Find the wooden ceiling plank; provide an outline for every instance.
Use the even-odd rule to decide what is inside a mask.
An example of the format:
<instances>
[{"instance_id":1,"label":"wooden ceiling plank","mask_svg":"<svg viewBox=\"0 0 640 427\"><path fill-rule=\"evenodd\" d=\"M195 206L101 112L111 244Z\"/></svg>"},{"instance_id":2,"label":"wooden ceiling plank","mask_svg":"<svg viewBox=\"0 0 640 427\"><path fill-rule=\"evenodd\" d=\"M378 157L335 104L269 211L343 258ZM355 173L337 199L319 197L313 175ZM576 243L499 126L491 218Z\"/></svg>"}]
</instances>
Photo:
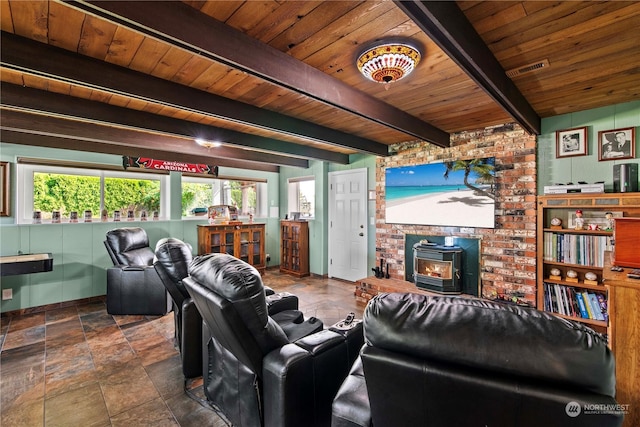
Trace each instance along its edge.
<instances>
[{"instance_id":1,"label":"wooden ceiling plank","mask_svg":"<svg viewBox=\"0 0 640 427\"><path fill-rule=\"evenodd\" d=\"M205 52L220 61L233 64L244 71L261 77L274 83L305 94L315 99L346 110L382 124L393 127L406 133L440 146L449 146L449 134L392 106L388 105L365 93L359 91L297 60L234 29L198 12L182 3L174 2L96 2L88 1L80 4L93 8L96 13L107 13L114 19L138 23L138 31L149 31L174 43L180 40L181 44ZM220 44L218 40L226 40Z\"/></svg>"},{"instance_id":2,"label":"wooden ceiling plank","mask_svg":"<svg viewBox=\"0 0 640 427\"><path fill-rule=\"evenodd\" d=\"M564 2L559 6L565 10L567 17L558 17L557 13L549 16L545 16L545 23L539 25L529 26L535 17L527 19L525 28L509 37L502 37L499 43L490 43L489 47L500 61L537 49L543 46L552 46L557 43L565 43L570 40L574 43L585 41L582 36L586 33L596 34L601 30L605 30L609 27L619 28L621 21L640 15L640 2L615 2L586 2L589 6L576 10L576 2ZM631 28L632 32L638 28Z\"/></svg>"},{"instance_id":3,"label":"wooden ceiling plank","mask_svg":"<svg viewBox=\"0 0 640 427\"><path fill-rule=\"evenodd\" d=\"M87 15L84 21L77 52L90 57L103 60L107 57L108 50L114 37L116 29L116 25L110 22L105 21L91 15Z\"/></svg>"},{"instance_id":4,"label":"wooden ceiling plank","mask_svg":"<svg viewBox=\"0 0 640 427\"><path fill-rule=\"evenodd\" d=\"M503 26L504 23L508 22L512 22L528 17L522 3L516 3L497 12L483 19L474 21L473 26L479 34L483 34L492 29Z\"/></svg>"},{"instance_id":5,"label":"wooden ceiling plank","mask_svg":"<svg viewBox=\"0 0 640 427\"><path fill-rule=\"evenodd\" d=\"M328 144L341 146L376 155L388 156L388 146L374 141L324 127L312 123L262 109L225 98L206 93L171 82L148 76L110 64L93 60L58 48L48 46L3 32L1 40L3 45L2 65L9 68L18 68L70 82L83 82L98 89L124 94L166 105L172 105L177 108L209 114L272 130L301 136Z\"/></svg>"},{"instance_id":6,"label":"wooden ceiling plank","mask_svg":"<svg viewBox=\"0 0 640 427\"><path fill-rule=\"evenodd\" d=\"M550 61L550 66L546 71L558 70L558 68L589 59L593 61L593 65L607 69L601 65L606 62L600 61L598 57L613 50L627 49L629 43L634 43L638 47L638 38L637 29L640 25L640 13L625 19L619 19L616 25L609 25L586 32L576 29L583 34L578 38L570 36L558 38L553 37L546 40L539 40L540 44L534 44L527 46L525 51L518 53L510 52L512 56L497 56L506 69L514 68L546 58ZM628 59L635 60L639 55L634 55ZM567 51L571 51L571 55L566 55ZM614 39L616 44L611 44Z\"/></svg>"},{"instance_id":7,"label":"wooden ceiling plank","mask_svg":"<svg viewBox=\"0 0 640 427\"><path fill-rule=\"evenodd\" d=\"M130 67L132 69L149 75L169 49L170 47L153 38L145 37L138 50L135 54L131 62Z\"/></svg>"},{"instance_id":8,"label":"wooden ceiling plank","mask_svg":"<svg viewBox=\"0 0 640 427\"><path fill-rule=\"evenodd\" d=\"M294 25L313 10L320 5L320 2L314 1L297 2L291 1L285 1L269 16L269 19L264 19L259 22L250 30L245 33L265 43L268 43L288 29L290 27Z\"/></svg>"},{"instance_id":9,"label":"wooden ceiling plank","mask_svg":"<svg viewBox=\"0 0 640 427\"><path fill-rule=\"evenodd\" d=\"M185 65L173 76L172 81L182 84L186 86L190 86L197 78L203 75L209 67L210 65L208 61L201 57L194 54Z\"/></svg>"},{"instance_id":10,"label":"wooden ceiling plank","mask_svg":"<svg viewBox=\"0 0 640 427\"><path fill-rule=\"evenodd\" d=\"M11 32L9 33L14 33L15 29L13 24L13 20L10 3L9 1L0 1L0 28L4 31Z\"/></svg>"},{"instance_id":11,"label":"wooden ceiling plank","mask_svg":"<svg viewBox=\"0 0 640 427\"><path fill-rule=\"evenodd\" d=\"M203 1L202 4L198 10L222 22L227 21L235 12L246 1L242 0L229 0L227 1L217 2Z\"/></svg>"},{"instance_id":12,"label":"wooden ceiling plank","mask_svg":"<svg viewBox=\"0 0 640 427\"><path fill-rule=\"evenodd\" d=\"M350 34L357 29L372 22L376 22L376 26L379 19L384 17L394 9L393 4L389 2L365 1L328 25L320 31L309 36L304 42L288 48L287 53L300 60L305 60L313 54L326 47L343 39L347 34L350 44L354 42Z\"/></svg>"},{"instance_id":13,"label":"wooden ceiling plank","mask_svg":"<svg viewBox=\"0 0 640 427\"><path fill-rule=\"evenodd\" d=\"M235 28L240 29L244 32L251 30L280 6L275 0L263 0L259 2L246 2L236 9L232 15L228 19L224 21L226 24Z\"/></svg>"},{"instance_id":14,"label":"wooden ceiling plank","mask_svg":"<svg viewBox=\"0 0 640 427\"><path fill-rule=\"evenodd\" d=\"M3 119L1 126L5 129L27 131L34 133L64 137L97 142L107 142L117 146L138 147L142 149L148 148L173 153L189 153L193 156L205 155L213 151L218 156L224 158L239 159L249 162L257 162L306 168L308 164L308 160L276 155L266 153L248 152L239 148L224 146L218 147L214 150L199 146L193 140L182 137L163 134L155 134L144 132L136 132L126 129L94 123L66 119L55 116L50 116L6 109L3 105L2 111Z\"/></svg>"},{"instance_id":15,"label":"wooden ceiling plank","mask_svg":"<svg viewBox=\"0 0 640 427\"><path fill-rule=\"evenodd\" d=\"M12 1L10 5L11 15L13 19L13 29L15 34L35 40L44 43L48 43L48 2L44 1Z\"/></svg>"},{"instance_id":16,"label":"wooden ceiling plank","mask_svg":"<svg viewBox=\"0 0 640 427\"><path fill-rule=\"evenodd\" d=\"M104 61L124 67L129 66L144 40L144 36L136 32L118 26L113 37L113 41L110 45Z\"/></svg>"},{"instance_id":17,"label":"wooden ceiling plank","mask_svg":"<svg viewBox=\"0 0 640 427\"><path fill-rule=\"evenodd\" d=\"M433 39L445 52L449 56L500 105L529 133L541 134L541 123L540 118L512 81L507 78L501 65L471 25L465 16L454 2L436 2L404 1L394 0L397 6L417 23L419 27Z\"/></svg>"},{"instance_id":18,"label":"wooden ceiling plank","mask_svg":"<svg viewBox=\"0 0 640 427\"><path fill-rule=\"evenodd\" d=\"M2 81L10 83L17 85L25 85L22 73L17 71L4 68L0 68L0 74L2 77Z\"/></svg>"},{"instance_id":19,"label":"wooden ceiling plank","mask_svg":"<svg viewBox=\"0 0 640 427\"><path fill-rule=\"evenodd\" d=\"M231 69L231 68L218 63L213 62L208 64L208 68L202 72L203 73L196 77L190 85L190 87L204 91L210 92L213 85L226 76L226 75Z\"/></svg>"},{"instance_id":20,"label":"wooden ceiling plank","mask_svg":"<svg viewBox=\"0 0 640 427\"><path fill-rule=\"evenodd\" d=\"M338 20L344 15L359 5L360 1L334 1L330 2L320 2L320 4L283 32L269 42L270 46L282 52L287 52L296 46L303 43L308 44L307 39L317 33L324 33L324 29L332 22Z\"/></svg>"},{"instance_id":21,"label":"wooden ceiling plank","mask_svg":"<svg viewBox=\"0 0 640 427\"><path fill-rule=\"evenodd\" d=\"M151 148L140 149L139 147L120 146L109 143L83 140L70 137L37 134L14 130L0 129L0 138L6 143L81 151L88 151L106 154L133 156L134 157L144 155L155 159L193 163L194 159L191 153L171 153ZM279 172L279 166L263 163L247 162L231 159L216 157L210 154L198 156L197 162L217 166L272 172Z\"/></svg>"},{"instance_id":22,"label":"wooden ceiling plank","mask_svg":"<svg viewBox=\"0 0 640 427\"><path fill-rule=\"evenodd\" d=\"M66 48L73 51L77 51L82 30L85 14L80 11L67 7L64 5L53 1L49 3L48 39L50 44L59 47Z\"/></svg>"},{"instance_id":23,"label":"wooden ceiling plank","mask_svg":"<svg viewBox=\"0 0 640 427\"><path fill-rule=\"evenodd\" d=\"M325 150L312 149L296 144L291 144L271 138L266 138L211 126L206 126L167 117L162 117L144 112L128 110L118 107L79 99L77 100L60 95L38 91L2 83L3 105L34 111L41 111L69 117L77 117L81 120L88 120L117 126L134 128L193 139L198 138L230 142L235 145L261 150L256 153L246 150L236 151L235 155L249 160L254 156L265 161L273 158L281 162L283 155L311 158L342 164L348 164L348 157ZM300 159L291 159L291 166L301 166ZM143 123L144 127L139 126Z\"/></svg>"},{"instance_id":24,"label":"wooden ceiling plank","mask_svg":"<svg viewBox=\"0 0 640 427\"><path fill-rule=\"evenodd\" d=\"M172 46L163 56L153 69L150 74L156 77L166 80L173 80L174 77L190 59L194 57L193 53L188 52L182 49Z\"/></svg>"}]
</instances>

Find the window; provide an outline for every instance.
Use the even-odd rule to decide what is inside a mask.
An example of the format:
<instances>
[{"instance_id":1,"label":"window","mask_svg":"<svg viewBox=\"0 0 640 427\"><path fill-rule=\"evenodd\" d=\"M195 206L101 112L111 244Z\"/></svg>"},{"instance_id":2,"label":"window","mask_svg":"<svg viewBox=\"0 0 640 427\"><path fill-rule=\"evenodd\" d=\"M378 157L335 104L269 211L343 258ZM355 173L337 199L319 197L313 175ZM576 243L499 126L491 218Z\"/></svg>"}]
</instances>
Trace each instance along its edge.
<instances>
[{"instance_id":1,"label":"window","mask_svg":"<svg viewBox=\"0 0 640 427\"><path fill-rule=\"evenodd\" d=\"M53 212L59 212L60 222L67 222L74 211L80 218L85 218L85 212L90 211L91 221L101 221L101 212L106 211L107 218L112 219L115 211L119 211L122 220L126 220L130 211L134 219L139 219L143 212L150 216L157 211L160 218L167 210L163 203L168 201L168 197L164 197L168 183L167 175L102 170L28 164L18 164L18 203L19 208L17 218L18 223L31 223L35 212L39 211L42 222L52 221Z\"/></svg>"},{"instance_id":2,"label":"window","mask_svg":"<svg viewBox=\"0 0 640 427\"><path fill-rule=\"evenodd\" d=\"M294 212L300 212L300 218L305 218L307 219L314 218L315 210L315 177L300 177L298 178L292 178L288 180L288 209L289 213Z\"/></svg>"},{"instance_id":3,"label":"window","mask_svg":"<svg viewBox=\"0 0 640 427\"><path fill-rule=\"evenodd\" d=\"M206 216L207 207L213 205L229 205L236 206L240 217L246 217L251 213L256 217L267 217L266 196L266 182L260 182L249 180L230 180L182 176L182 217L197 217Z\"/></svg>"}]
</instances>

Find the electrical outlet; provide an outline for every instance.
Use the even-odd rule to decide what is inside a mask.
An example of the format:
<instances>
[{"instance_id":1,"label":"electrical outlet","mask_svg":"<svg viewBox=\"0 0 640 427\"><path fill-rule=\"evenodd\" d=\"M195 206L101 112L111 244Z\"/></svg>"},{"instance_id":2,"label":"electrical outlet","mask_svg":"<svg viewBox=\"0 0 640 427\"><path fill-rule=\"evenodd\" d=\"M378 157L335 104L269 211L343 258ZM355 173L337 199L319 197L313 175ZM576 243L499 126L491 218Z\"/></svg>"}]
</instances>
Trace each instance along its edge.
<instances>
[{"instance_id":1,"label":"electrical outlet","mask_svg":"<svg viewBox=\"0 0 640 427\"><path fill-rule=\"evenodd\" d=\"M2 289L2 300L11 300L13 296L12 295L12 289L10 288L6 289Z\"/></svg>"}]
</instances>

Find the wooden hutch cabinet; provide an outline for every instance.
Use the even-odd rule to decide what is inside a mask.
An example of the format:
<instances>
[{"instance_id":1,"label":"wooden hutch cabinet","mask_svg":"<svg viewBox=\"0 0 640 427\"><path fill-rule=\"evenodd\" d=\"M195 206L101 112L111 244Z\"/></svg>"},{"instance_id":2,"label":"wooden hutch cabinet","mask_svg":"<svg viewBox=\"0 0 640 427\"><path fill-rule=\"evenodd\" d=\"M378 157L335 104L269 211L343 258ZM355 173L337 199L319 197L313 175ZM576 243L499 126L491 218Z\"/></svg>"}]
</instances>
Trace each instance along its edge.
<instances>
[{"instance_id":1,"label":"wooden hutch cabinet","mask_svg":"<svg viewBox=\"0 0 640 427\"><path fill-rule=\"evenodd\" d=\"M257 224L232 224L210 225L198 225L198 255L213 253L226 253L234 256L254 266L262 275L266 268L265 243L265 224Z\"/></svg>"},{"instance_id":2,"label":"wooden hutch cabinet","mask_svg":"<svg viewBox=\"0 0 640 427\"><path fill-rule=\"evenodd\" d=\"M281 222L281 244L280 271L289 274L299 277L307 276L310 274L309 269L309 245L308 234L309 236L308 222L304 221L291 221L285 220Z\"/></svg>"}]
</instances>

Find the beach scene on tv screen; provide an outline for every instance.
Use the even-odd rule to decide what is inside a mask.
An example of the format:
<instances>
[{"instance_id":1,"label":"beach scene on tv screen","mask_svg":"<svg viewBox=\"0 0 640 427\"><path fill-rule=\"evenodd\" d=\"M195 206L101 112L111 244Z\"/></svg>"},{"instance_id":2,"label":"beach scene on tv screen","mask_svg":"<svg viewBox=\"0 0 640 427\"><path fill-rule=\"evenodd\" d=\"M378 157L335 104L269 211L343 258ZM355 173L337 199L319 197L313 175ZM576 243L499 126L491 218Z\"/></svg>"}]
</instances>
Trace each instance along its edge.
<instances>
[{"instance_id":1,"label":"beach scene on tv screen","mask_svg":"<svg viewBox=\"0 0 640 427\"><path fill-rule=\"evenodd\" d=\"M495 158L484 158L386 168L385 175L386 223L495 228Z\"/></svg>"}]
</instances>

